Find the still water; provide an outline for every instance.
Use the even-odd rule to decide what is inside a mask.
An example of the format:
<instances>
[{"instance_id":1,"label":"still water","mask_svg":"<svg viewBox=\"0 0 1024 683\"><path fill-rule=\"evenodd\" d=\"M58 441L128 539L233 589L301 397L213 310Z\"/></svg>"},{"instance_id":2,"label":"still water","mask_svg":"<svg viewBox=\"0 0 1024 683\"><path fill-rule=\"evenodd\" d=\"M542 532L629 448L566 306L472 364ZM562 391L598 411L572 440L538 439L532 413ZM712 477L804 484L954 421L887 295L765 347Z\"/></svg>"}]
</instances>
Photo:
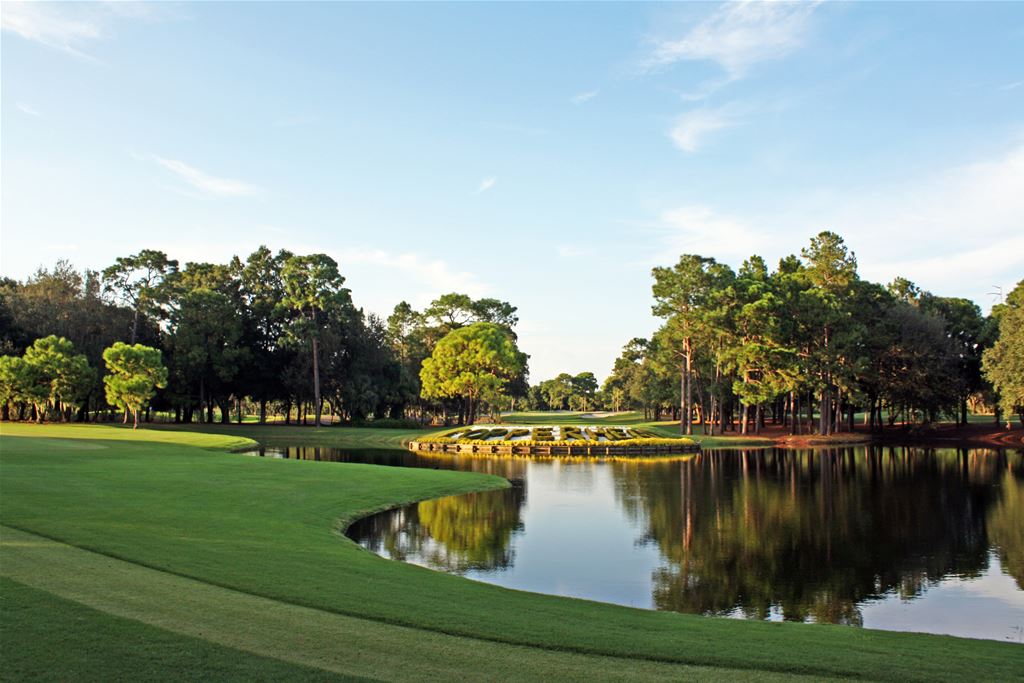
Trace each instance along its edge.
<instances>
[{"instance_id":1,"label":"still water","mask_svg":"<svg viewBox=\"0 0 1024 683\"><path fill-rule=\"evenodd\" d=\"M710 451L681 460L599 462L414 455L403 451L342 452L329 449L289 449L267 455L491 472L513 480L512 489L426 501L369 517L350 527L349 535L363 546L383 556L511 588L597 600L645 608L754 619L810 621L1024 642L1024 453L991 450L859 447L845 449Z\"/></svg>"}]
</instances>

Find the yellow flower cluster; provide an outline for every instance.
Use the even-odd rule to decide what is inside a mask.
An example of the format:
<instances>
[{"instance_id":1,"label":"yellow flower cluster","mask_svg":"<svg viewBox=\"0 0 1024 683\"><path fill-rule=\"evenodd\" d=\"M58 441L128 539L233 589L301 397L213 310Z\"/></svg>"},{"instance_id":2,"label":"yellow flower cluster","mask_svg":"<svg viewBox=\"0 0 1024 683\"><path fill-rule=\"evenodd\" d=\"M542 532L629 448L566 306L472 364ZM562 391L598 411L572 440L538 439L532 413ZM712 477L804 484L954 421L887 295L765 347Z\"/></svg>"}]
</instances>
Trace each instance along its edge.
<instances>
[{"instance_id":1,"label":"yellow flower cluster","mask_svg":"<svg viewBox=\"0 0 1024 683\"><path fill-rule=\"evenodd\" d=\"M678 446L695 444L691 439L662 437L648 430L620 427L574 426L559 426L560 438L556 440L554 436L554 428L549 426L490 428L484 427L464 428L439 435L421 438L416 441L430 443L448 443L474 445L558 446L586 446L590 445L611 446L652 446L657 445Z\"/></svg>"}]
</instances>

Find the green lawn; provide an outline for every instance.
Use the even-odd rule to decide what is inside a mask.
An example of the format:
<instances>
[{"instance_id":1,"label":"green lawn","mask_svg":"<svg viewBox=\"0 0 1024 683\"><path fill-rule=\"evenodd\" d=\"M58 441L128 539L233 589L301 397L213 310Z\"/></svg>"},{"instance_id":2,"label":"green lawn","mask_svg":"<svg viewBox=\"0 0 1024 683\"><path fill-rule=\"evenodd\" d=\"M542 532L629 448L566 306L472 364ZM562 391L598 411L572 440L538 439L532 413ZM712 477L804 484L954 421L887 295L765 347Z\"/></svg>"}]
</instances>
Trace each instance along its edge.
<instances>
[{"instance_id":1,"label":"green lawn","mask_svg":"<svg viewBox=\"0 0 1024 683\"><path fill-rule=\"evenodd\" d=\"M267 447L284 447L297 445L342 448L355 450L370 449L404 448L404 443L417 437L444 430L427 430L328 426L324 427L275 425L215 424L204 425L185 425L159 424L147 425L147 431L154 430L169 433L180 433L186 430L197 433L245 438L254 440Z\"/></svg>"},{"instance_id":2,"label":"green lawn","mask_svg":"<svg viewBox=\"0 0 1024 683\"><path fill-rule=\"evenodd\" d=\"M216 451L246 446L245 435L263 441L283 427L209 427L202 435L167 429L131 431L114 427L3 425L0 440L0 521L3 525L1 574L17 586L4 589L2 680L44 672L44 678L102 678L107 659L122 678L146 677L153 667L173 669L176 638L199 655L183 670L211 678L245 660L236 677L276 679L335 674L387 679L442 678L551 678L684 677L733 679L785 674L896 680L1012 679L1024 668L1024 648L1002 643L827 626L758 623L642 610L513 591L378 558L338 533L351 519L401 502L508 485L504 480L484 474L244 457ZM295 434L275 438L348 448L400 442L402 431L294 428ZM76 638L62 636L66 624L92 624L108 633L131 631L151 646L152 658L136 662L124 654L123 644L91 637L85 625ZM84 675L59 674L52 661L66 645ZM50 647L24 645L14 659L5 653L23 630ZM238 652L257 653L265 659L239 658Z\"/></svg>"}]
</instances>

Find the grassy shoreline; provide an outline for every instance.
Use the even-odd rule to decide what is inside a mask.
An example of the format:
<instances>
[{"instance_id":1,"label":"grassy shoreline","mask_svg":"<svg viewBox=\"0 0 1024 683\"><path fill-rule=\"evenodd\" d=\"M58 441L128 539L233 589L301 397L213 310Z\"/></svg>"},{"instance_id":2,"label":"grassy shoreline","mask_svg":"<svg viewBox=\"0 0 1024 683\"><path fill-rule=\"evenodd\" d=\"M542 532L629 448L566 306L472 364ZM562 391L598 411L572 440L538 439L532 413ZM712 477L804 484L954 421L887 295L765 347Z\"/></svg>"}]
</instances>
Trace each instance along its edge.
<instances>
[{"instance_id":1,"label":"grassy shoreline","mask_svg":"<svg viewBox=\"0 0 1024 683\"><path fill-rule=\"evenodd\" d=\"M994 642L827 626L757 623L642 610L510 590L381 559L339 535L338 529L363 514L415 500L508 485L499 478L472 473L239 457L216 452L247 445L239 437L274 446L267 437L282 427L210 426L197 433L170 428L131 430L91 425L3 425L0 452L0 481L4 494L0 523L133 565L290 605L435 634L548 652L704 667L752 676L760 672L890 680L1009 679L1024 666L1024 648ZM401 432L386 436L375 430L294 428L308 445L362 448L403 439ZM273 438L295 443L298 435L285 428Z\"/></svg>"}]
</instances>

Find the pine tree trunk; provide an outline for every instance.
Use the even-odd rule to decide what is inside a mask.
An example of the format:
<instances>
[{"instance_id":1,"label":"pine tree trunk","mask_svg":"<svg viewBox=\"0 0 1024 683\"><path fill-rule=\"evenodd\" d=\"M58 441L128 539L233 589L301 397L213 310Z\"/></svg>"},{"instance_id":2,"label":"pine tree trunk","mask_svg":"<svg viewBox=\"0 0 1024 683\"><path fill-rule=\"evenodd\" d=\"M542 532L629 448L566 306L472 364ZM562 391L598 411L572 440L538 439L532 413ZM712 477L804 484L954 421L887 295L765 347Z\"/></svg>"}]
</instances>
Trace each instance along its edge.
<instances>
[{"instance_id":1,"label":"pine tree trunk","mask_svg":"<svg viewBox=\"0 0 1024 683\"><path fill-rule=\"evenodd\" d=\"M680 404L679 419L680 427L679 425L680 434L685 434L686 432L685 422L687 386L686 364L682 363L680 369Z\"/></svg>"},{"instance_id":2,"label":"pine tree trunk","mask_svg":"<svg viewBox=\"0 0 1024 683\"><path fill-rule=\"evenodd\" d=\"M315 414L316 420L315 424L318 428L320 425L322 406L321 400L319 371L318 352L318 340L315 336L312 341L313 363L314 391L314 396Z\"/></svg>"},{"instance_id":3,"label":"pine tree trunk","mask_svg":"<svg viewBox=\"0 0 1024 683\"><path fill-rule=\"evenodd\" d=\"M807 428L806 433L809 434L813 433L814 417L814 401L813 392L808 392L807 411Z\"/></svg>"}]
</instances>

